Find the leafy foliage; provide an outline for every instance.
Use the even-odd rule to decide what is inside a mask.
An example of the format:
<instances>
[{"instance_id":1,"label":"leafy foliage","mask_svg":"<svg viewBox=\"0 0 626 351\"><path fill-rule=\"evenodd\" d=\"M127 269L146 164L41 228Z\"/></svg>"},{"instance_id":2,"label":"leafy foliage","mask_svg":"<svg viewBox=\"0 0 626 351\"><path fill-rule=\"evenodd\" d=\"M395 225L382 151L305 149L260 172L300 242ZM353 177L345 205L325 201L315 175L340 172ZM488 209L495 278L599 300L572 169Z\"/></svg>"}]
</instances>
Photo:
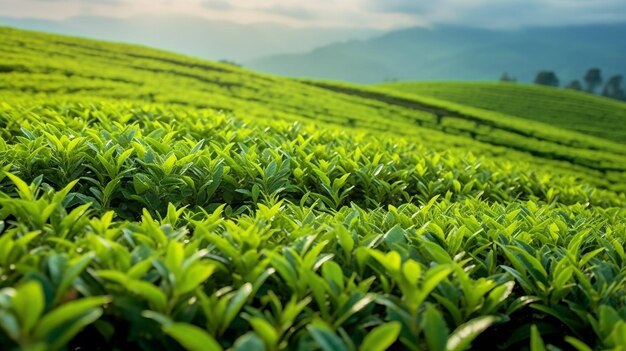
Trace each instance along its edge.
<instances>
[{"instance_id":1,"label":"leafy foliage","mask_svg":"<svg viewBox=\"0 0 626 351\"><path fill-rule=\"evenodd\" d=\"M473 83L414 83L399 83L383 84L386 89L436 98L443 100L503 113L512 116L542 122L578 132L624 143L626 139L626 131L623 122L626 117L626 105L617 101L612 101L595 96L574 91L556 90L538 86L521 84ZM567 89L582 91L584 86L578 79L568 84Z\"/></svg>"},{"instance_id":2,"label":"leafy foliage","mask_svg":"<svg viewBox=\"0 0 626 351\"><path fill-rule=\"evenodd\" d=\"M23 121L20 128L10 129L2 151L4 172L0 187L2 318L3 342L18 347L55 349L97 341L119 347L207 349L262 347L269 350L300 348L379 350L394 346L410 349L455 350L497 342L504 349L529 343L540 348L539 334L550 344L565 348L569 345L618 345L624 310L624 197L618 194L582 187L569 177L545 176L519 166L517 172L497 172L507 165L475 157L433 152L395 138L318 129L306 125L275 122L268 127L249 125L221 115L122 105L99 105L91 108L111 117L90 118L64 117L64 127L34 120ZM120 124L116 116L133 113L133 123ZM69 181L68 168L81 176ZM529 334L531 325L541 325L541 330ZM564 326L566 339L554 333Z\"/></svg>"},{"instance_id":3,"label":"leafy foliage","mask_svg":"<svg viewBox=\"0 0 626 351\"><path fill-rule=\"evenodd\" d=\"M422 140L393 134L280 120L246 120L196 107L81 97L46 96L29 100L3 100L0 107L0 345L6 350L126 349L149 350L374 350L557 349L598 350L624 347L626 331L626 197L617 190L596 188L593 174L574 172L528 158L507 160L436 134Z\"/></svg>"},{"instance_id":4,"label":"leafy foliage","mask_svg":"<svg viewBox=\"0 0 626 351\"><path fill-rule=\"evenodd\" d=\"M513 104L510 90L518 87L498 86L494 96L483 99L479 96L459 101L453 98L438 100L420 95L404 94L382 89L333 82L299 81L258 74L228 64L214 63L141 47L0 28L0 100L28 106L43 105L54 109L69 102L85 103L126 101L141 104L146 102L190 108L220 110L227 114L234 113L240 118L259 120L315 121L318 125L327 124L364 129L377 133L390 133L423 143L433 150L444 151L454 147L505 160L518 159L540 166L550 173L561 173L563 169L575 176L583 175L586 183L602 188L626 193L626 150L623 145L609 140L623 141L624 104L566 91L555 93L542 91L521 92ZM19 122L26 117L36 118L43 113L52 118L43 111L25 113L5 110L0 116L0 126ZM461 86L461 91L475 94L484 90ZM131 113L118 118L122 124L134 118ZM575 132L569 129L605 138L606 140ZM535 101L528 110L529 94ZM91 118L98 119L102 113L95 113ZM455 92L454 87L446 87L446 91ZM474 105L485 100L487 105Z\"/></svg>"}]
</instances>

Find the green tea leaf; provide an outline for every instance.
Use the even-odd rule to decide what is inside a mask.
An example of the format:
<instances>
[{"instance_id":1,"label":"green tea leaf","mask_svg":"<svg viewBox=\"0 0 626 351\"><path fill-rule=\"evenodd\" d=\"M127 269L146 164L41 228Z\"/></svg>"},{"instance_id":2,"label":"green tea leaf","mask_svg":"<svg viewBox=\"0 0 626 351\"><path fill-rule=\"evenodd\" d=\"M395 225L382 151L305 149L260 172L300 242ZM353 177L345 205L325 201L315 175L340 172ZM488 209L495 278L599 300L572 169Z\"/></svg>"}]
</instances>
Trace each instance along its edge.
<instances>
[{"instance_id":1,"label":"green tea leaf","mask_svg":"<svg viewBox=\"0 0 626 351\"><path fill-rule=\"evenodd\" d=\"M248 319L248 320L257 335L263 339L267 345L273 346L277 344L279 340L279 336L274 327L268 322L264 319L259 317L252 317Z\"/></svg>"},{"instance_id":2,"label":"green tea leaf","mask_svg":"<svg viewBox=\"0 0 626 351\"><path fill-rule=\"evenodd\" d=\"M394 321L376 327L367 334L358 350L361 351L385 351L395 342L399 335L401 330L401 323Z\"/></svg>"},{"instance_id":3,"label":"green tea leaf","mask_svg":"<svg viewBox=\"0 0 626 351\"><path fill-rule=\"evenodd\" d=\"M583 342L573 337L568 336L563 339L578 351L591 351L594 350Z\"/></svg>"},{"instance_id":4,"label":"green tea leaf","mask_svg":"<svg viewBox=\"0 0 626 351\"><path fill-rule=\"evenodd\" d=\"M424 311L423 320L423 327L426 340L429 350L434 351L445 351L448 338L449 329L440 311L433 305L429 304Z\"/></svg>"},{"instance_id":5,"label":"green tea leaf","mask_svg":"<svg viewBox=\"0 0 626 351\"><path fill-rule=\"evenodd\" d=\"M462 351L469 347L472 341L485 330L495 323L496 323L498 319L492 316L481 316L473 319L461 325L453 331L448 340L446 346L446 351Z\"/></svg>"},{"instance_id":6,"label":"green tea leaf","mask_svg":"<svg viewBox=\"0 0 626 351\"><path fill-rule=\"evenodd\" d=\"M204 330L192 324L178 322L163 326L163 331L174 339L184 347L187 351L219 351L223 350L220 344L210 335Z\"/></svg>"},{"instance_id":7,"label":"green tea leaf","mask_svg":"<svg viewBox=\"0 0 626 351\"><path fill-rule=\"evenodd\" d=\"M536 325L532 325L531 328L531 335L530 340L531 338L531 343L530 347L531 351L546 351L546 348Z\"/></svg>"},{"instance_id":8,"label":"green tea leaf","mask_svg":"<svg viewBox=\"0 0 626 351\"><path fill-rule=\"evenodd\" d=\"M235 351L262 351L267 350L261 339L255 333L249 332L240 337L235 341L234 348Z\"/></svg>"},{"instance_id":9,"label":"green tea leaf","mask_svg":"<svg viewBox=\"0 0 626 351\"><path fill-rule=\"evenodd\" d=\"M243 307L252 291L252 284L247 283L237 290L229 301L225 311L223 319L224 323L222 329L223 332L226 329L239 313Z\"/></svg>"},{"instance_id":10,"label":"green tea leaf","mask_svg":"<svg viewBox=\"0 0 626 351\"><path fill-rule=\"evenodd\" d=\"M23 333L29 333L33 327L34 327L45 308L44 292L41 284L37 281L29 281L17 287L15 291L15 295L12 300L11 304L20 322L20 328Z\"/></svg>"},{"instance_id":11,"label":"green tea leaf","mask_svg":"<svg viewBox=\"0 0 626 351\"><path fill-rule=\"evenodd\" d=\"M72 320L94 311L99 307L110 301L110 298L102 296L103 297L88 297L68 302L60 306L43 316L43 318L38 322L33 334L34 338L42 339L56 328Z\"/></svg>"},{"instance_id":12,"label":"green tea leaf","mask_svg":"<svg viewBox=\"0 0 626 351\"><path fill-rule=\"evenodd\" d=\"M97 320L102 316L103 312L102 308L95 308L87 311L78 318L74 320L70 323L64 326L59 332L60 333L54 335L53 341L49 344L48 350L54 350L61 349L65 345L73 338L82 330L87 326L91 324Z\"/></svg>"},{"instance_id":13,"label":"green tea leaf","mask_svg":"<svg viewBox=\"0 0 626 351\"><path fill-rule=\"evenodd\" d=\"M324 326L318 325L308 325L307 329L320 348L325 351L348 351L346 347L340 337L336 335L333 331L328 328Z\"/></svg>"}]
</instances>

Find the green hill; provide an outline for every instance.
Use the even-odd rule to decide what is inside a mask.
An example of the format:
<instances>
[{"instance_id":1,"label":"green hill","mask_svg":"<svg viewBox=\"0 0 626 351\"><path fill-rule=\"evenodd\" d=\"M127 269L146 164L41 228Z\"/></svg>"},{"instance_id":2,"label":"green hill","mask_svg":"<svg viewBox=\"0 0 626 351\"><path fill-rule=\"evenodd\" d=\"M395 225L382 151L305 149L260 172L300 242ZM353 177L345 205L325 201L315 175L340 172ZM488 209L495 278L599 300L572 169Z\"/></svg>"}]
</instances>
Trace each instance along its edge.
<instances>
[{"instance_id":1,"label":"green hill","mask_svg":"<svg viewBox=\"0 0 626 351\"><path fill-rule=\"evenodd\" d=\"M553 165L558 161L566 161L557 167L568 168L573 165L579 175L600 172L610 181L602 185L623 191L622 178L624 176L623 157L626 150L621 144L558 128L550 125L512 116L497 112L485 110L428 97L391 91L387 89L366 87L333 82L307 81L307 83L333 91L385 103L386 105L400 107L404 113L425 112L430 113L431 119L426 121L415 121L419 126L443 131L449 135L461 135L480 142L479 147L486 145L506 147L510 151L521 151L534 156L534 162ZM477 147L473 143L471 147Z\"/></svg>"},{"instance_id":2,"label":"green hill","mask_svg":"<svg viewBox=\"0 0 626 351\"><path fill-rule=\"evenodd\" d=\"M547 124L438 99L343 83L283 79L147 48L0 28L0 345L9 350L124 349L151 350L347 350L425 349L436 350L529 349L613 349L624 345L626 270L626 150L620 144Z\"/></svg>"},{"instance_id":3,"label":"green hill","mask_svg":"<svg viewBox=\"0 0 626 351\"><path fill-rule=\"evenodd\" d=\"M530 124L523 120L461 105L376 90L374 96L353 92L367 89L359 86L344 85L345 89L334 83L302 82L259 74L236 67L199 60L147 48L42 34L28 33L7 28L2 30L3 44L0 65L3 83L0 92L15 98L24 97L29 101L35 96L80 100L97 97L115 100L144 101L213 109L242 116L267 119L307 120L417 136L442 150L454 145L480 153L507 154L512 151L523 153L515 158L530 159L535 163L566 170L588 178L590 182L605 188L624 189L626 166L626 150L621 145L540 124Z\"/></svg>"},{"instance_id":4,"label":"green hill","mask_svg":"<svg viewBox=\"0 0 626 351\"><path fill-rule=\"evenodd\" d=\"M509 115L546 123L559 127L623 143L626 142L626 103L616 101L583 93L533 85L497 83L401 83L388 83L380 85L385 88L400 92L432 97L461 104L499 112Z\"/></svg>"}]
</instances>

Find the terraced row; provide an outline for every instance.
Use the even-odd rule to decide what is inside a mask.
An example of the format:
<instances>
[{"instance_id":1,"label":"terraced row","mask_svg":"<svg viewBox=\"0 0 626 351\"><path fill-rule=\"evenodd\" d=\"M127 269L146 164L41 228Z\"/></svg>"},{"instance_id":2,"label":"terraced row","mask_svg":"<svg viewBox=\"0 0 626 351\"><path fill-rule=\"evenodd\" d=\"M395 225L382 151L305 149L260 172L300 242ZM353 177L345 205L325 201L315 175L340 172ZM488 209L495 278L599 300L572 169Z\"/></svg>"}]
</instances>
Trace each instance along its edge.
<instances>
[{"instance_id":1,"label":"terraced row","mask_svg":"<svg viewBox=\"0 0 626 351\"><path fill-rule=\"evenodd\" d=\"M297 350L383 350L387 348L449 350L497 348L516 349L546 344L563 349L615 348L624 344L626 300L622 292L626 287L626 213L624 196L582 185L574 178L543 173L518 162L497 162L452 150L440 153L393 135L379 135L280 121L247 124L217 113L148 105L102 104L73 104L17 110L23 118L5 121L0 147L0 246L0 343L10 348L52 350L101 347L152 350Z\"/></svg>"},{"instance_id":2,"label":"terraced row","mask_svg":"<svg viewBox=\"0 0 626 351\"><path fill-rule=\"evenodd\" d=\"M210 63L145 48L19 31L2 28L1 86L0 93L4 100L29 101L38 95L41 100L66 101L106 100L145 101L219 110L248 118L299 120L314 120L318 123L336 124L376 131L385 131L426 140L435 138L438 151L451 146L461 146L479 155L503 155L526 160L533 164L541 164L583 175L597 186L624 192L626 180L626 151L622 145L540 124L532 124L509 116L445 102L392 93L352 86L350 92L336 84L301 82L258 74L227 65Z\"/></svg>"},{"instance_id":3,"label":"terraced row","mask_svg":"<svg viewBox=\"0 0 626 351\"><path fill-rule=\"evenodd\" d=\"M384 88L405 93L436 98L442 100L498 112L531 120L548 123L559 127L623 143L626 142L626 132L624 120L626 120L626 104L616 101L578 92L560 90L539 86L520 84L494 83L403 83L381 84Z\"/></svg>"}]
</instances>

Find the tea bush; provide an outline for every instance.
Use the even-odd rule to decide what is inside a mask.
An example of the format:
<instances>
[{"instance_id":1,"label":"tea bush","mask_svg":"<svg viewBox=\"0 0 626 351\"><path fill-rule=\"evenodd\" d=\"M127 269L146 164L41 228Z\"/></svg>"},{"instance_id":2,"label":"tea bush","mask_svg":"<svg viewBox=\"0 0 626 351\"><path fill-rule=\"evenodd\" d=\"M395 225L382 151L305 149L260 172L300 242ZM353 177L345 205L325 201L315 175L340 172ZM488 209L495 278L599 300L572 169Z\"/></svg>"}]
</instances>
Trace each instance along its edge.
<instances>
[{"instance_id":1,"label":"tea bush","mask_svg":"<svg viewBox=\"0 0 626 351\"><path fill-rule=\"evenodd\" d=\"M422 141L439 152L454 146L506 159L523 159L534 165L542 164L560 171L564 169L576 175L584 175L589 183L597 187L626 193L626 149L622 144L527 119L510 116L508 108L498 107L489 111L414 94L404 94L385 89L332 82L299 81L255 73L232 65L210 62L142 47L32 32L0 27L0 101L24 101L24 105L53 105L69 102L129 101L141 104L145 102L218 110L241 117L268 120L313 121L321 123L388 133ZM609 104L599 104L606 118L586 118L587 129L620 131L619 123L613 123L614 128L608 128L605 121L620 119L621 109ZM552 114L541 101L572 101L566 90L558 94L544 94L544 100L538 99L534 110L544 116ZM577 100L581 107L568 110L594 112L598 104L588 105L584 95Z\"/></svg>"},{"instance_id":2,"label":"tea bush","mask_svg":"<svg viewBox=\"0 0 626 351\"><path fill-rule=\"evenodd\" d=\"M0 132L0 349L4 350L370 350L622 350L626 347L626 200L619 144L499 117L475 109L444 103L449 112L438 125L428 110L443 103L335 83L302 82L259 75L240 69L146 49L0 28ZM525 153L542 149L542 155Z\"/></svg>"},{"instance_id":3,"label":"tea bush","mask_svg":"<svg viewBox=\"0 0 626 351\"><path fill-rule=\"evenodd\" d=\"M626 104L588 94L572 91L565 91L527 84L486 83L389 83L381 85L389 89L431 97L500 112L515 116L548 123L569 129L624 143L626 139L626 132L623 121L626 116Z\"/></svg>"},{"instance_id":4,"label":"tea bush","mask_svg":"<svg viewBox=\"0 0 626 351\"><path fill-rule=\"evenodd\" d=\"M0 178L0 287L0 341L9 349L57 350L69 348L142 349L234 350L263 349L383 350L388 348L443 350L532 347L612 349L624 344L626 271L624 195L580 185L573 177L544 174L524 164L493 161L455 150L437 153L418 143L380 134L316 128L308 124L281 122L246 123L218 113L119 103L30 108L4 106L22 119L7 119L0 148L3 172Z\"/></svg>"}]
</instances>

